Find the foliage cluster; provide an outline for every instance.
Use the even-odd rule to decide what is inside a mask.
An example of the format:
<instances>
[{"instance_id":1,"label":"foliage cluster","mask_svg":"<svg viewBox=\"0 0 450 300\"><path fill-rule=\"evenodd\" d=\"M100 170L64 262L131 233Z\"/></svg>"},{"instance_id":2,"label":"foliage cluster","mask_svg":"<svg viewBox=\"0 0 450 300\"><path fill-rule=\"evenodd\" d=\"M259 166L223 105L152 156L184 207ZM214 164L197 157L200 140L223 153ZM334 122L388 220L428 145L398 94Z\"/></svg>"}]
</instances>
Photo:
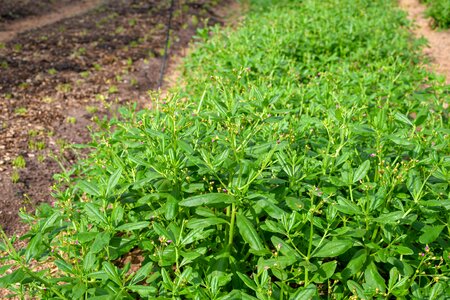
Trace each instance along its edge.
<instances>
[{"instance_id":1,"label":"foliage cluster","mask_svg":"<svg viewBox=\"0 0 450 300\"><path fill-rule=\"evenodd\" d=\"M12 267L15 271L0 278L0 285L20 295L30 294L43 299L317 299L380 298L443 299L449 294L450 258L449 248L450 170L448 111L449 94L440 79L420 68L419 45L411 43L405 17L390 0L253 0L254 7L240 28L234 31L214 28L212 38L206 28L198 32L198 48L185 62L185 87L177 89L167 100L154 102L156 109L136 112L122 107L122 119L104 123L104 131L94 134L92 154L73 169L60 175L61 189L55 193L55 207L44 205L33 215L22 215L33 227L22 239L30 239L25 249L16 250L6 237L1 247L10 261L0 268L0 275ZM35 272L29 264L48 267Z\"/></svg>"},{"instance_id":2,"label":"foliage cluster","mask_svg":"<svg viewBox=\"0 0 450 300\"><path fill-rule=\"evenodd\" d=\"M425 0L421 2L424 2L429 6L426 12L427 16L433 18L433 26L441 28L446 29L450 28L450 1L446 0Z\"/></svg>"}]
</instances>

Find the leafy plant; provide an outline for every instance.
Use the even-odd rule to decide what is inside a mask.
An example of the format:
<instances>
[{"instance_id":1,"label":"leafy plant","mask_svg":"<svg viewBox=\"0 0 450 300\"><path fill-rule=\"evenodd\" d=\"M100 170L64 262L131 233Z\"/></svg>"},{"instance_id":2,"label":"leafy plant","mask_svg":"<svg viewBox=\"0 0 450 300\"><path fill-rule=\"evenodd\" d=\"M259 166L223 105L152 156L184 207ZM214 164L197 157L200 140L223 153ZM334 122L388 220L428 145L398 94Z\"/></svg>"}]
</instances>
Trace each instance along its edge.
<instances>
[{"instance_id":1,"label":"leafy plant","mask_svg":"<svg viewBox=\"0 0 450 300\"><path fill-rule=\"evenodd\" d=\"M178 88L166 99L154 98L154 110L137 111L133 108L120 108L121 118L102 124L103 131L95 134L89 146L95 150L71 170L56 176L60 183L54 207L43 205L32 215L22 215L33 227L21 238L29 240L27 247L18 253L5 236L3 246L12 261L13 272L0 278L0 287L8 287L17 294L40 298L201 299L312 299L386 298L443 299L450 293L449 210L450 147L448 136L448 88L433 79L433 75L418 67L419 47L411 43L404 16L388 0L373 1L365 0L287 1L255 0L253 9L243 25L235 31L210 28L199 33L198 47L185 62L184 88ZM35 271L32 262L56 271Z\"/></svg>"},{"instance_id":2,"label":"leafy plant","mask_svg":"<svg viewBox=\"0 0 450 300\"><path fill-rule=\"evenodd\" d=\"M447 0L431 0L433 1L428 1L428 5L429 5L428 9L426 11L427 16L432 17L434 22L433 21L433 26L441 28L450 28L450 2Z\"/></svg>"}]
</instances>

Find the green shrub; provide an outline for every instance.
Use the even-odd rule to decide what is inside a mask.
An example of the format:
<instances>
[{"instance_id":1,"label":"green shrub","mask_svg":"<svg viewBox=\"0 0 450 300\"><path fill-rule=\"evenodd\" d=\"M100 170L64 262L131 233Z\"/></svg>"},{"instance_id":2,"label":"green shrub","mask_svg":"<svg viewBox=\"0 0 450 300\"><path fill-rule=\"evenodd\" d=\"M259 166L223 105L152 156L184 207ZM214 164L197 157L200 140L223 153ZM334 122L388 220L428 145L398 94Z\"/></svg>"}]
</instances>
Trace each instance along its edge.
<instances>
[{"instance_id":1,"label":"green shrub","mask_svg":"<svg viewBox=\"0 0 450 300\"><path fill-rule=\"evenodd\" d=\"M448 87L439 85L432 75L416 66L419 61L417 45L410 45L404 14L396 10L388 0L255 1L255 8L237 31L213 29L213 37L208 39L205 32L199 32L199 48L185 62L186 89L178 89L168 100L156 102L153 112L121 108L122 120L111 120L103 132L96 134L91 145L95 149L89 159L82 161L71 171L60 175L62 190L55 193L55 207L43 205L35 215L23 216L34 226L22 239L29 239L28 247L16 252L7 238L2 247L13 261L14 272L0 279L0 287L8 286L12 291L41 298L150 299L235 299L385 298L444 299L449 293L449 248L450 170L448 112ZM56 272L45 270L34 273L29 263L37 260Z\"/></svg>"},{"instance_id":2,"label":"green shrub","mask_svg":"<svg viewBox=\"0 0 450 300\"><path fill-rule=\"evenodd\" d=\"M433 26L441 28L450 28L450 1L446 0L433 0L431 1L427 1L429 6L426 12L427 16L432 17L434 22L433 21Z\"/></svg>"}]
</instances>

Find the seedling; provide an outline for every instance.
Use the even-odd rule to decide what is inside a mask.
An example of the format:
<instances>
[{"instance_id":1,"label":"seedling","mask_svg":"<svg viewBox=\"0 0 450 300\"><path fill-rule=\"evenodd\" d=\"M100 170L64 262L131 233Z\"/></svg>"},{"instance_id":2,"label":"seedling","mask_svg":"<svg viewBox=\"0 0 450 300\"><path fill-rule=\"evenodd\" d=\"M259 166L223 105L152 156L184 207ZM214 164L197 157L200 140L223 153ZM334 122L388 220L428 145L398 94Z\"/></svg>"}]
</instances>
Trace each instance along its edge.
<instances>
[{"instance_id":1,"label":"seedling","mask_svg":"<svg viewBox=\"0 0 450 300\"><path fill-rule=\"evenodd\" d=\"M86 106L86 110L89 114L93 114L97 112L98 110L98 108L94 106Z\"/></svg>"},{"instance_id":2,"label":"seedling","mask_svg":"<svg viewBox=\"0 0 450 300\"><path fill-rule=\"evenodd\" d=\"M80 76L85 79L86 79L90 76L90 72L88 71L84 71L80 73Z\"/></svg>"},{"instance_id":3,"label":"seedling","mask_svg":"<svg viewBox=\"0 0 450 300\"><path fill-rule=\"evenodd\" d=\"M70 83L66 83L64 84L59 84L56 88L59 92L66 93L68 93L72 91L72 85Z\"/></svg>"},{"instance_id":4,"label":"seedling","mask_svg":"<svg viewBox=\"0 0 450 300\"><path fill-rule=\"evenodd\" d=\"M20 175L18 170L17 169L13 169L11 175L11 182L14 183L18 183L20 180Z\"/></svg>"},{"instance_id":5,"label":"seedling","mask_svg":"<svg viewBox=\"0 0 450 300\"><path fill-rule=\"evenodd\" d=\"M43 102L49 104L55 101L54 100L53 98L49 96L45 96L42 100Z\"/></svg>"},{"instance_id":6,"label":"seedling","mask_svg":"<svg viewBox=\"0 0 450 300\"><path fill-rule=\"evenodd\" d=\"M22 169L26 167L26 162L23 156L20 155L18 156L14 159L12 163L13 167L18 169Z\"/></svg>"},{"instance_id":7,"label":"seedling","mask_svg":"<svg viewBox=\"0 0 450 300\"><path fill-rule=\"evenodd\" d=\"M76 117L70 117L70 116L66 118L66 123L74 125L74 123L75 125L77 121Z\"/></svg>"},{"instance_id":8,"label":"seedling","mask_svg":"<svg viewBox=\"0 0 450 300\"><path fill-rule=\"evenodd\" d=\"M28 111L27 108L23 107L19 107L15 109L14 112L17 115L21 116L26 115Z\"/></svg>"}]
</instances>

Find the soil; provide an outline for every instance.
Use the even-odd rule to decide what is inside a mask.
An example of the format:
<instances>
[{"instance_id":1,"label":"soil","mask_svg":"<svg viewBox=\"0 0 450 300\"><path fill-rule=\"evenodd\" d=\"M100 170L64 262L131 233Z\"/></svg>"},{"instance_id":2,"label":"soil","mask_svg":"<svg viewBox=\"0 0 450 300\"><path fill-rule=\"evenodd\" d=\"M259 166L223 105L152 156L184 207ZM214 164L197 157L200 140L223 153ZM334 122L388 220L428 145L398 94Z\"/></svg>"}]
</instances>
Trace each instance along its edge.
<instances>
[{"instance_id":1,"label":"soil","mask_svg":"<svg viewBox=\"0 0 450 300\"><path fill-rule=\"evenodd\" d=\"M138 108L151 107L148 91L157 89L163 57L169 13L170 1L152 0L104 0L100 1L42 0L39 5L30 7L31 0L19 0L8 6L12 1L0 0L0 39L0 76L0 225L9 234L23 232L25 227L18 217L18 210L31 211L39 204L44 202L51 203L51 188L54 183L53 174L61 172L60 165L68 167L79 157L69 146L74 143L86 143L90 141L90 130L95 130L95 120L116 114L117 106L137 103ZM224 23L226 9L234 0L221 0L217 6L212 6L208 0L175 1L171 35L170 58L182 55L197 28L205 24ZM169 70L173 70L173 64L169 63Z\"/></svg>"},{"instance_id":2,"label":"soil","mask_svg":"<svg viewBox=\"0 0 450 300\"><path fill-rule=\"evenodd\" d=\"M428 41L428 45L424 50L424 54L430 58L432 64L431 67L433 71L446 77L446 83L450 85L450 30L436 30L432 28L432 19L425 17L426 6L422 4L417 0L399 0L399 6L408 13L408 16L410 20L414 21L415 25L413 32L418 38L425 37Z\"/></svg>"}]
</instances>

